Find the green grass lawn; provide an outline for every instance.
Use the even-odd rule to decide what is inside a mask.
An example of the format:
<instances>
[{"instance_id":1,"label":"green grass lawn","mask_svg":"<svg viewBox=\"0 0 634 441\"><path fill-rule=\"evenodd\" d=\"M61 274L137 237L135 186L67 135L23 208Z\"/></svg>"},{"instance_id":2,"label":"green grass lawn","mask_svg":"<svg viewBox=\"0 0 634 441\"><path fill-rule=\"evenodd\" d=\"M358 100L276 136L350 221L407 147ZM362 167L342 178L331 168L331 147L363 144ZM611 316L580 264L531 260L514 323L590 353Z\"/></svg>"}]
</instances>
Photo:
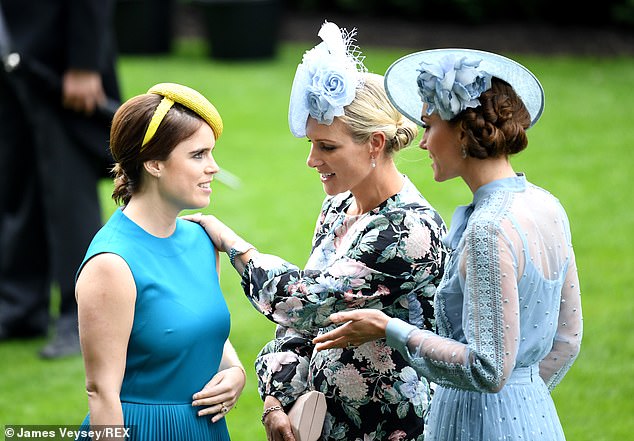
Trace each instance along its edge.
<instances>
[{"instance_id":1,"label":"green grass lawn","mask_svg":"<svg viewBox=\"0 0 634 441\"><path fill-rule=\"evenodd\" d=\"M569 374L553 394L568 439L576 441L629 440L634 429L634 367L634 339L631 334L634 303L630 298L634 284L634 253L629 249L634 240L634 199L628 189L634 165L634 59L518 56L541 80L546 92L546 108L541 121L529 131L530 147L513 160L516 170L525 172L530 180L556 194L567 209L571 223L582 288L585 330L581 354ZM262 251L277 254L302 267L308 255L313 226L324 195L317 174L305 165L308 141L292 137L287 126L288 95L295 68L305 50L315 43L281 45L276 60L232 63L208 59L201 43L181 41L172 55L163 57L121 57L119 71L125 98L144 92L156 82L179 82L198 89L216 105L224 120L225 130L214 153L219 164L240 177L243 185L234 191L216 182L208 212L214 213ZM35 354L44 340L23 342L15 341L0 344L0 424L74 424L80 422L87 411L82 360L78 357L59 361L40 361ZM249 381L238 406L227 415L230 431L234 441L265 440L265 435L259 419L262 407L252 366L258 350L272 337L273 325L256 313L241 293L237 275L223 255L221 282L232 314L231 338L247 369ZM414 147L401 153L397 163L449 223L454 206L470 202L470 195L463 183L456 180L440 184L433 182L427 154ZM368 70L380 73L406 51L364 48ZM105 219L116 208L110 199L111 183L105 180L100 187Z\"/></svg>"}]
</instances>

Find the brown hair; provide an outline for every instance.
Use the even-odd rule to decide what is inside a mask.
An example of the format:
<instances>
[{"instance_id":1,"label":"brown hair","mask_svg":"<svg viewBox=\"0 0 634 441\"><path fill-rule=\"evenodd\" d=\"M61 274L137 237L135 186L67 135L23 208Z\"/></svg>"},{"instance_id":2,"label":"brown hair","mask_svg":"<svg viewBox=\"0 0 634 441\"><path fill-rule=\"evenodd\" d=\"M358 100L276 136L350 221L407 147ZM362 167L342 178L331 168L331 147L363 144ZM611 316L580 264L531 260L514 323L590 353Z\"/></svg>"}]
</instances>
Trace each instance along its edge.
<instances>
[{"instance_id":1,"label":"brown hair","mask_svg":"<svg viewBox=\"0 0 634 441\"><path fill-rule=\"evenodd\" d=\"M386 137L385 153L390 156L395 152L410 145L418 133L417 125L404 117L390 102L384 88L383 76L368 72L364 76L364 85L356 91L356 95L352 103L345 107L343 116L339 117L348 127L353 140L358 143L363 143L369 140L373 132L380 131L384 132Z\"/></svg>"},{"instance_id":2,"label":"brown hair","mask_svg":"<svg viewBox=\"0 0 634 441\"><path fill-rule=\"evenodd\" d=\"M166 160L176 145L192 136L201 126L203 119L194 112L178 103L174 104L161 122L153 138L141 150L141 144L150 121L158 105L163 97L157 94L144 94L132 98L124 103L117 111L114 116L110 133L110 150L116 163L112 170L114 177L114 189L111 197L118 203L126 205L134 193L138 192L141 186L143 165L147 160Z\"/></svg>"},{"instance_id":3,"label":"brown hair","mask_svg":"<svg viewBox=\"0 0 634 441\"><path fill-rule=\"evenodd\" d=\"M531 118L529 113L521 99L509 84L504 81L494 77L490 89L482 93L479 98L481 105L476 108L467 108L450 121L452 125L460 125L467 135L466 151L469 156L481 159L506 156L520 152L528 145L526 130L530 126Z\"/></svg>"}]
</instances>

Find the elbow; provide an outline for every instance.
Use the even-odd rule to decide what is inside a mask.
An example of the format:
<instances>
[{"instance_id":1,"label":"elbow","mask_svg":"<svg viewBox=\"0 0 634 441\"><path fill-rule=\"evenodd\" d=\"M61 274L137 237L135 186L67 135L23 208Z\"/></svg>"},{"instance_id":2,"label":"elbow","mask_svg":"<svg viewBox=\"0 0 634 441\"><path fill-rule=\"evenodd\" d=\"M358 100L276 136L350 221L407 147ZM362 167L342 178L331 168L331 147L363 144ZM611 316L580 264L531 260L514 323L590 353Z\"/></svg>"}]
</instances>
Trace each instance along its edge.
<instances>
[{"instance_id":1,"label":"elbow","mask_svg":"<svg viewBox=\"0 0 634 441\"><path fill-rule=\"evenodd\" d=\"M101 396L103 396L102 390L97 383L89 381L87 381L86 384L86 392L88 399L89 403L94 402L99 400Z\"/></svg>"},{"instance_id":2,"label":"elbow","mask_svg":"<svg viewBox=\"0 0 634 441\"><path fill-rule=\"evenodd\" d=\"M488 381L482 382L479 389L480 392L489 393L495 394L501 391L507 382L507 377L501 375L497 375Z\"/></svg>"},{"instance_id":3,"label":"elbow","mask_svg":"<svg viewBox=\"0 0 634 441\"><path fill-rule=\"evenodd\" d=\"M474 371L474 378L477 391L485 393L499 393L505 385L507 381L509 373L498 363L490 362L492 361L478 360L481 362L475 364L476 368Z\"/></svg>"},{"instance_id":4,"label":"elbow","mask_svg":"<svg viewBox=\"0 0 634 441\"><path fill-rule=\"evenodd\" d=\"M98 394L99 388L97 383L89 380L87 380L86 383L86 392L89 398L94 397Z\"/></svg>"},{"instance_id":5,"label":"elbow","mask_svg":"<svg viewBox=\"0 0 634 441\"><path fill-rule=\"evenodd\" d=\"M481 357L475 365L479 367L476 371L479 375L481 380L479 384L479 392L495 394L500 392L509 381L516 367L516 361L515 357L503 357L502 354L496 354L495 357Z\"/></svg>"},{"instance_id":6,"label":"elbow","mask_svg":"<svg viewBox=\"0 0 634 441\"><path fill-rule=\"evenodd\" d=\"M581 342L579 339L579 341L571 343L569 355L569 363L573 363L577 358L581 350Z\"/></svg>"},{"instance_id":7,"label":"elbow","mask_svg":"<svg viewBox=\"0 0 634 441\"><path fill-rule=\"evenodd\" d=\"M565 336L557 336L553 349L561 355L568 355L571 359L575 359L580 352L581 348L582 335L580 331L576 333L571 335Z\"/></svg>"},{"instance_id":8,"label":"elbow","mask_svg":"<svg viewBox=\"0 0 634 441\"><path fill-rule=\"evenodd\" d=\"M580 352L581 348L581 340L580 338L576 340L571 342L570 343L570 355L571 359L576 359Z\"/></svg>"},{"instance_id":9,"label":"elbow","mask_svg":"<svg viewBox=\"0 0 634 441\"><path fill-rule=\"evenodd\" d=\"M577 333L576 333L574 337L571 342L571 349L575 358L580 353L581 347L582 337L582 333L581 331Z\"/></svg>"},{"instance_id":10,"label":"elbow","mask_svg":"<svg viewBox=\"0 0 634 441\"><path fill-rule=\"evenodd\" d=\"M86 381L86 391L89 403L89 404L103 402L101 403L119 401L119 392L115 388L100 384L94 381Z\"/></svg>"}]
</instances>

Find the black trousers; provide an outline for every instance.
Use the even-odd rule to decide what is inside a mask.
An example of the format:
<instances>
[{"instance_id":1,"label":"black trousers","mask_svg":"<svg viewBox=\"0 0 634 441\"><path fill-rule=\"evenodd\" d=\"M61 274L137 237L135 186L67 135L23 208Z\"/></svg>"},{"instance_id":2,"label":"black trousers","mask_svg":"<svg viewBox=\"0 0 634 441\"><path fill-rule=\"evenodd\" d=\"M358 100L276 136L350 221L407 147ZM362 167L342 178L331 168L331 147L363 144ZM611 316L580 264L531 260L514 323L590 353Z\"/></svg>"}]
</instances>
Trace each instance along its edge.
<instances>
[{"instance_id":1,"label":"black trousers","mask_svg":"<svg viewBox=\"0 0 634 441\"><path fill-rule=\"evenodd\" d=\"M103 174L100 165L80 143L84 142L69 125L76 116L61 108L61 104L37 96L0 75L0 326L6 335L17 337L43 335L48 331L51 285L56 282L61 293L60 318L76 322L77 310L74 294L74 277L90 241L101 225L101 214L97 190L98 181ZM107 144L107 130L104 125L104 138L94 141Z\"/></svg>"}]
</instances>

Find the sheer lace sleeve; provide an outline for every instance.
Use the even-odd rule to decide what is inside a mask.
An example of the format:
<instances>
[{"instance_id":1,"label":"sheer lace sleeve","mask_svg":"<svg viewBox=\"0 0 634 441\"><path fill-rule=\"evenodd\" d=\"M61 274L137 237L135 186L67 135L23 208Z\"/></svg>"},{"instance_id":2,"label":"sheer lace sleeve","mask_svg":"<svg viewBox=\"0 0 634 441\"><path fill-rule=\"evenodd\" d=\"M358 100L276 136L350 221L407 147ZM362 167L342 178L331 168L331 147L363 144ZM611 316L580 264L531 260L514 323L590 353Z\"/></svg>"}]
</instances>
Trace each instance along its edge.
<instances>
[{"instance_id":1,"label":"sheer lace sleeve","mask_svg":"<svg viewBox=\"0 0 634 441\"><path fill-rule=\"evenodd\" d=\"M579 282L575 257L571 245L569 248L570 258L564 283L562 288L557 330L552 348L548 355L540 362L540 375L544 380L550 391L560 382L575 360L580 350L583 325Z\"/></svg>"},{"instance_id":2,"label":"sheer lace sleeve","mask_svg":"<svg viewBox=\"0 0 634 441\"><path fill-rule=\"evenodd\" d=\"M474 213L447 268L449 277L445 277L437 295L438 335L395 325L390 326L389 342L411 359L411 363L426 377L442 385L486 392L496 392L502 388L514 369L539 365L541 377L551 390L561 380L579 353L582 331L581 303L578 277L567 217L559 202L543 189L530 185L525 192L496 192L486 199Z\"/></svg>"},{"instance_id":3,"label":"sheer lace sleeve","mask_svg":"<svg viewBox=\"0 0 634 441\"><path fill-rule=\"evenodd\" d=\"M447 386L486 392L496 392L502 388L514 367L519 338L519 324L517 282L517 268L511 246L503 233L494 225L474 223L465 232L464 250L459 261L459 275L463 289L462 309L464 342L439 336L431 332L410 329L400 332L400 339L388 333L388 343L400 350L420 373L431 381Z\"/></svg>"}]
</instances>

